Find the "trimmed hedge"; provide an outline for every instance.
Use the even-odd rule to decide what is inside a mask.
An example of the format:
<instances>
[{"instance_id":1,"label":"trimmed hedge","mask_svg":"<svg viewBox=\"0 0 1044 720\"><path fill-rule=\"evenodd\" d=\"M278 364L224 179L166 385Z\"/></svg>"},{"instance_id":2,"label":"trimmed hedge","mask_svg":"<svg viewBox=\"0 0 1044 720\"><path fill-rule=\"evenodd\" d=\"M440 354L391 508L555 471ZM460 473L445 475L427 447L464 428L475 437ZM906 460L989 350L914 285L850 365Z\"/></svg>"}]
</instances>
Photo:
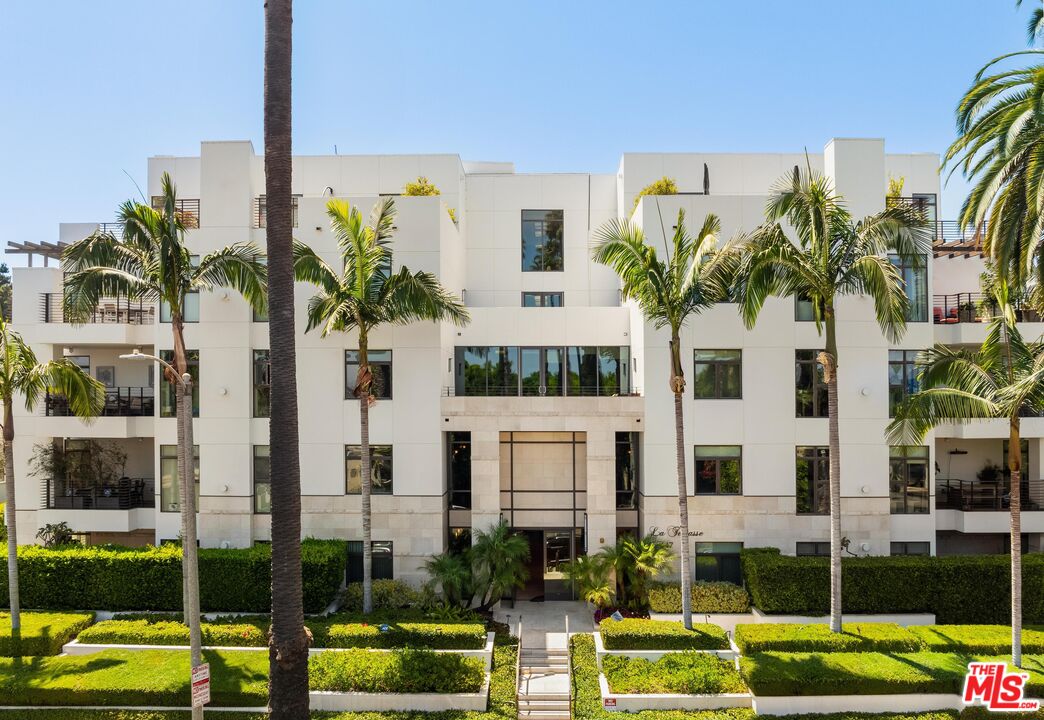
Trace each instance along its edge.
<instances>
[{"instance_id":1,"label":"trimmed hedge","mask_svg":"<svg viewBox=\"0 0 1044 720\"><path fill-rule=\"evenodd\" d=\"M938 622L949 624L1002 624L1010 622L1010 557L1005 555L940 557L908 556L844 558L842 576L843 610L847 613L935 613ZM751 548L740 553L745 584L756 607L768 614L824 615L829 612L829 558L783 556L776 548ZM1044 624L1044 553L1032 553L1023 556L1023 617L1028 624Z\"/></svg>"},{"instance_id":2,"label":"trimmed hedge","mask_svg":"<svg viewBox=\"0 0 1044 720\"><path fill-rule=\"evenodd\" d=\"M1004 625L933 625L929 626L912 626L906 629L923 644L925 650L935 652L991 654L1003 654L1011 652L1011 627ZM1044 628L1024 628L1022 634L1022 649L1025 654L1044 654Z\"/></svg>"},{"instance_id":3,"label":"trimmed hedge","mask_svg":"<svg viewBox=\"0 0 1044 720\"><path fill-rule=\"evenodd\" d=\"M735 642L744 654L772 651L788 652L916 652L924 649L921 640L905 628L893 623L866 623L844 624L841 633L832 633L828 624L766 624L741 624L736 626Z\"/></svg>"},{"instance_id":4,"label":"trimmed hedge","mask_svg":"<svg viewBox=\"0 0 1044 720\"><path fill-rule=\"evenodd\" d=\"M182 607L181 548L175 545L140 548L101 547L67 547L52 549L31 545L18 548L22 606L45 609L164 610L177 610ZM243 549L200 549L199 560L201 606L205 611L268 612L271 606L271 550L268 544ZM305 540L302 545L302 569L305 612L321 613L336 596L344 577L347 544L336 540ZM8 606L7 573L2 571L0 579L0 606Z\"/></svg>"},{"instance_id":5,"label":"trimmed hedge","mask_svg":"<svg viewBox=\"0 0 1044 720\"><path fill-rule=\"evenodd\" d=\"M420 593L405 582L391 579L373 580L372 595L374 610L392 610L412 607L418 604L420 597ZM363 605L363 591L361 582L347 584L341 596L341 610L349 612L361 612Z\"/></svg>"},{"instance_id":6,"label":"trimmed hedge","mask_svg":"<svg viewBox=\"0 0 1044 720\"><path fill-rule=\"evenodd\" d=\"M481 649L486 643L485 626L479 623L453 624L404 622L400 623L333 623L317 631L315 640L317 646L335 648L400 648L453 649Z\"/></svg>"},{"instance_id":7,"label":"trimmed hedge","mask_svg":"<svg viewBox=\"0 0 1044 720\"><path fill-rule=\"evenodd\" d=\"M711 624L693 624L693 630L688 630L679 622L638 619L627 619L616 621L610 618L602 621L599 626L603 643L606 649L619 650L678 650L729 649L728 636L722 628Z\"/></svg>"},{"instance_id":8,"label":"trimmed hedge","mask_svg":"<svg viewBox=\"0 0 1044 720\"><path fill-rule=\"evenodd\" d=\"M692 612L697 613L747 613L750 608L750 599L745 589L729 582L711 582L697 581L691 585ZM648 593L651 611L667 613L678 613L682 611L680 586L676 583L666 583L656 582L650 584Z\"/></svg>"},{"instance_id":9,"label":"trimmed hedge","mask_svg":"<svg viewBox=\"0 0 1044 720\"><path fill-rule=\"evenodd\" d=\"M714 694L747 692L747 688L732 663L705 653L685 652L669 654L654 662L641 658L636 659L610 655L603 657L602 666L611 691L617 693L658 694Z\"/></svg>"},{"instance_id":10,"label":"trimmed hedge","mask_svg":"<svg viewBox=\"0 0 1044 720\"><path fill-rule=\"evenodd\" d=\"M743 678L755 694L770 696L926 693L956 694L961 692L969 661L984 658L971 655L927 652L887 654L877 653L787 653L767 652L741 657L741 671ZM1044 688L1044 658L1037 656L1025 656L1023 669L1031 675L1026 688L1028 696L1039 697Z\"/></svg>"},{"instance_id":11,"label":"trimmed hedge","mask_svg":"<svg viewBox=\"0 0 1044 720\"><path fill-rule=\"evenodd\" d=\"M309 686L311 690L345 692L420 693L472 693L481 691L485 676L484 664L478 658L468 658L452 653L436 653L429 650L396 650L389 653L376 653L361 649L353 649L342 652L329 652L312 655L309 659Z\"/></svg>"},{"instance_id":12,"label":"trimmed hedge","mask_svg":"<svg viewBox=\"0 0 1044 720\"><path fill-rule=\"evenodd\" d=\"M117 619L100 622L81 632L78 639L80 643L97 644L168 645L185 646L189 645L189 628L181 622L175 621L126 620ZM251 647L268 648L267 631L255 624L243 623L216 623L202 622L201 627L203 645L214 647Z\"/></svg>"},{"instance_id":13,"label":"trimmed hedge","mask_svg":"<svg viewBox=\"0 0 1044 720\"><path fill-rule=\"evenodd\" d=\"M94 619L93 613L48 613L22 612L21 617L21 626L20 639L16 642L12 637L9 613L0 613L0 657L59 655L63 645L76 637L78 633L90 626Z\"/></svg>"}]
</instances>

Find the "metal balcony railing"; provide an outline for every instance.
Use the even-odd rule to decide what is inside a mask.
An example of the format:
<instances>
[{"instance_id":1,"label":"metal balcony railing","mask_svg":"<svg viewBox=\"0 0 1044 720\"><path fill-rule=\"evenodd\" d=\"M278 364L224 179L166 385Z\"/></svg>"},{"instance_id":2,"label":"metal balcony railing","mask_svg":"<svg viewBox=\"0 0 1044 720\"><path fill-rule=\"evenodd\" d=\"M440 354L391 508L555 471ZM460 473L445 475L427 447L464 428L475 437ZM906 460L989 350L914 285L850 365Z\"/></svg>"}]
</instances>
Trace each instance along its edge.
<instances>
[{"instance_id":1,"label":"metal balcony railing","mask_svg":"<svg viewBox=\"0 0 1044 720\"><path fill-rule=\"evenodd\" d=\"M92 324L113 324L150 325L156 323L157 307L155 302L142 300L133 300L123 296L102 298L95 308L82 318L76 318L77 322ZM66 319L63 305L64 293L41 293L40 318L43 323L63 323L73 321Z\"/></svg>"},{"instance_id":2,"label":"metal balcony railing","mask_svg":"<svg viewBox=\"0 0 1044 720\"><path fill-rule=\"evenodd\" d=\"M937 324L975 323L987 322L998 314L996 304L991 301L984 303L985 294L977 293L964 293L942 294L933 295L933 321ZM1024 322L1039 322L1040 318L1038 313L1034 310L1016 303L1015 311L1017 321Z\"/></svg>"},{"instance_id":3,"label":"metal balcony railing","mask_svg":"<svg viewBox=\"0 0 1044 720\"><path fill-rule=\"evenodd\" d=\"M442 397L596 397L636 397L642 394L640 388L631 388L622 392L614 388L590 386L568 386L564 388L555 389L544 386L538 387L524 387L520 389L516 384L500 386L488 386L481 389L467 388L459 389L453 386L443 386Z\"/></svg>"},{"instance_id":4,"label":"metal balcony railing","mask_svg":"<svg viewBox=\"0 0 1044 720\"><path fill-rule=\"evenodd\" d=\"M265 195L261 195L254 198L252 216L253 226L256 228L265 228L267 224L267 203ZM299 195L292 195L292 226L296 228L298 224Z\"/></svg>"},{"instance_id":5,"label":"metal balcony railing","mask_svg":"<svg viewBox=\"0 0 1044 720\"><path fill-rule=\"evenodd\" d=\"M966 511L1009 511L1011 495L1010 481L994 482L985 482L936 478L936 508ZM1041 510L1044 499L1044 481L1037 479L1024 479L1021 484L1021 510L1026 511Z\"/></svg>"},{"instance_id":6,"label":"metal balcony railing","mask_svg":"<svg viewBox=\"0 0 1044 720\"><path fill-rule=\"evenodd\" d=\"M175 200L175 213L181 221L182 225L187 229L194 229L200 227L200 200L197 198L184 198ZM164 196L152 196L151 203L153 209L162 210L164 202Z\"/></svg>"},{"instance_id":7,"label":"metal balcony railing","mask_svg":"<svg viewBox=\"0 0 1044 720\"><path fill-rule=\"evenodd\" d=\"M153 387L107 387L105 391L105 404L99 416L124 417L154 416L155 412L155 391ZM69 406L65 396L47 393L45 400L45 416L65 417L74 415Z\"/></svg>"},{"instance_id":8,"label":"metal balcony railing","mask_svg":"<svg viewBox=\"0 0 1044 720\"><path fill-rule=\"evenodd\" d=\"M42 486L43 497L41 507L48 509L90 510L125 510L135 508L151 508L155 507L154 478L128 478L124 477L114 481L91 485L74 479L46 479Z\"/></svg>"}]
</instances>

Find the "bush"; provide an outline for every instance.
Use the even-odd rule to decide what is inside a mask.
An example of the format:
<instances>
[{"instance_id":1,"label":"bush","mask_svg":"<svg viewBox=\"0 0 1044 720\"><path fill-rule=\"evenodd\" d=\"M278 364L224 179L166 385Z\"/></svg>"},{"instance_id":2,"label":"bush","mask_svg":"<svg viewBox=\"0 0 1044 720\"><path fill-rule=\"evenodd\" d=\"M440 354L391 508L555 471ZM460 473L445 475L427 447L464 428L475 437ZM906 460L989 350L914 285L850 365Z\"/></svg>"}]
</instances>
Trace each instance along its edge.
<instances>
[{"instance_id":1,"label":"bush","mask_svg":"<svg viewBox=\"0 0 1044 720\"><path fill-rule=\"evenodd\" d=\"M80 633L79 639L80 643L101 644L161 645L184 646L189 645L189 628L180 621L123 620L118 619L100 622ZM203 645L211 647L268 647L267 631L255 624L239 623L215 623L203 622L201 628Z\"/></svg>"},{"instance_id":2,"label":"bush","mask_svg":"<svg viewBox=\"0 0 1044 720\"><path fill-rule=\"evenodd\" d=\"M368 623L330 624L317 633L317 645L334 648L403 648L408 647L434 649L481 649L486 643L486 633L484 625L475 623L459 624L417 623Z\"/></svg>"},{"instance_id":3,"label":"bush","mask_svg":"<svg viewBox=\"0 0 1044 720\"><path fill-rule=\"evenodd\" d=\"M712 582L696 581L691 586L692 609L693 613L748 613L750 608L750 599L745 589L729 582ZM682 610L680 585L676 583L657 583L650 583L649 590L650 609L655 612L666 613L680 613Z\"/></svg>"},{"instance_id":4,"label":"bush","mask_svg":"<svg viewBox=\"0 0 1044 720\"><path fill-rule=\"evenodd\" d=\"M380 610L398 609L412 607L418 604L420 600L420 593L405 582L397 580L382 579L373 581L373 610ZM363 589L361 581L347 585L341 597L341 609L350 612L361 612L363 608Z\"/></svg>"},{"instance_id":5,"label":"bush","mask_svg":"<svg viewBox=\"0 0 1044 720\"><path fill-rule=\"evenodd\" d=\"M908 556L844 558L842 576L843 610L847 613L934 613L941 623L967 624L972 623L1001 624L1010 622L1010 557L1003 555L939 557ZM829 612L829 558L783 556L774 547L742 550L741 559L745 583L755 606L765 613L823 615ZM1034 624L1044 624L1044 553L1033 553L1023 557L1024 621ZM900 594L894 591L895 587L904 588Z\"/></svg>"},{"instance_id":6,"label":"bush","mask_svg":"<svg viewBox=\"0 0 1044 720\"><path fill-rule=\"evenodd\" d=\"M732 663L706 653L686 652L667 655L654 662L642 658L636 659L610 655L603 657L602 666L611 691L615 693L660 694L717 694L746 692L746 687Z\"/></svg>"},{"instance_id":7,"label":"bush","mask_svg":"<svg viewBox=\"0 0 1044 720\"><path fill-rule=\"evenodd\" d=\"M76 637L79 632L91 625L94 618L93 613L45 613L25 612L21 614L21 636L18 642L12 638L10 623L10 614L0 612L0 657L59 655L62 651L62 646Z\"/></svg>"},{"instance_id":8,"label":"bush","mask_svg":"<svg viewBox=\"0 0 1044 720\"><path fill-rule=\"evenodd\" d=\"M927 652L889 654L871 653L785 653L767 652L741 657L741 670L743 678L755 694L767 696L928 693L956 694L961 692L968 662L978 658L972 655ZM1037 697L1044 688L1044 658L1026 656L1023 669L1031 674L1026 688L1028 696Z\"/></svg>"},{"instance_id":9,"label":"bush","mask_svg":"<svg viewBox=\"0 0 1044 720\"><path fill-rule=\"evenodd\" d=\"M1009 653L1011 649L1011 627L1004 625L932 625L930 626L912 626L908 628L909 632L920 640L927 651L937 652L991 654L1002 654ZM1022 635L1022 647L1025 654L1044 654L1044 628L1024 628Z\"/></svg>"},{"instance_id":10,"label":"bush","mask_svg":"<svg viewBox=\"0 0 1044 720\"><path fill-rule=\"evenodd\" d=\"M484 664L478 658L468 658L452 653L435 653L429 650L397 650L387 653L352 649L341 652L328 652L312 655L309 660L309 685L311 690L345 692L421 693L460 693L481 691L485 676Z\"/></svg>"},{"instance_id":11,"label":"bush","mask_svg":"<svg viewBox=\"0 0 1044 720\"><path fill-rule=\"evenodd\" d=\"M694 624L693 630L686 630L682 624L677 622L637 619L625 619L621 621L607 619L600 622L599 629L606 649L621 650L674 650L727 649L729 645L727 636L724 630L716 625L706 624Z\"/></svg>"},{"instance_id":12,"label":"bush","mask_svg":"<svg viewBox=\"0 0 1044 720\"><path fill-rule=\"evenodd\" d=\"M663 177L651 183L638 192L634 200L632 212L636 209L640 201L641 197L652 195L673 195L678 193L678 189L674 179L666 176Z\"/></svg>"},{"instance_id":13,"label":"bush","mask_svg":"<svg viewBox=\"0 0 1044 720\"><path fill-rule=\"evenodd\" d=\"M893 623L859 623L843 625L843 633L833 633L828 624L741 624L736 627L735 642L744 654L748 654L768 651L790 652L916 652L923 648L921 641L905 628Z\"/></svg>"},{"instance_id":14,"label":"bush","mask_svg":"<svg viewBox=\"0 0 1044 720\"><path fill-rule=\"evenodd\" d=\"M177 545L140 548L103 547L67 547L48 549L33 545L18 548L22 606L46 609L178 610L182 607L181 550ZM271 554L269 544L245 549L201 549L199 555L201 609L212 611L269 612L271 604ZM306 540L302 545L302 568L305 612L321 613L335 597L344 577L346 547L344 542L331 540ZM0 573L0 607L8 604L6 573Z\"/></svg>"}]
</instances>

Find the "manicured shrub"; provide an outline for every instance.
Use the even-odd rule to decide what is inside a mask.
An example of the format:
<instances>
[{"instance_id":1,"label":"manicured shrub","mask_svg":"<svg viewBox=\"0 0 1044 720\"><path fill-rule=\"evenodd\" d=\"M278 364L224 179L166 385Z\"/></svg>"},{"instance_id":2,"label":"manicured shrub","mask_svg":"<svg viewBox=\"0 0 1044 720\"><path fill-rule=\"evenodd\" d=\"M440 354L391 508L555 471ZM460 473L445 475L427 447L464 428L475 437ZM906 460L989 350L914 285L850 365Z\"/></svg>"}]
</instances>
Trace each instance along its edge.
<instances>
[{"instance_id":1,"label":"manicured shrub","mask_svg":"<svg viewBox=\"0 0 1044 720\"><path fill-rule=\"evenodd\" d=\"M735 642L743 653L748 654L768 651L789 652L914 652L922 649L922 641L905 628L893 623L864 623L844 624L842 633L832 633L828 624L767 624L741 624L736 627Z\"/></svg>"},{"instance_id":2,"label":"manicured shrub","mask_svg":"<svg viewBox=\"0 0 1044 720\"><path fill-rule=\"evenodd\" d=\"M174 544L161 547L134 548L69 546L53 549L36 546L23 546L18 549L22 604L26 607L46 609L175 610L181 609L181 549ZM204 611L265 612L270 611L271 562L270 545L259 545L246 549L202 549L199 554L201 607ZM302 545L302 568L305 611L312 613L322 612L335 597L344 577L346 546L341 540L306 540ZM8 605L6 573L0 573L0 606Z\"/></svg>"},{"instance_id":3,"label":"manicured shrub","mask_svg":"<svg viewBox=\"0 0 1044 720\"><path fill-rule=\"evenodd\" d=\"M0 656L8 657L57 655L61 653L63 645L73 639L93 622L94 617L93 613L48 613L22 612L21 617L21 640L15 641L11 635L10 617L9 613L0 613Z\"/></svg>"},{"instance_id":4,"label":"manicured shrub","mask_svg":"<svg viewBox=\"0 0 1044 720\"><path fill-rule=\"evenodd\" d=\"M640 190L635 197L632 211L638 207L641 197L652 195L674 195L678 193L677 183L672 177L664 176L659 179L654 181Z\"/></svg>"},{"instance_id":5,"label":"manicured shrub","mask_svg":"<svg viewBox=\"0 0 1044 720\"><path fill-rule=\"evenodd\" d=\"M92 644L170 645L185 646L189 644L189 628L180 621L110 620L100 622L80 633L78 642ZM267 632L255 624L239 623L213 623L203 622L201 626L202 639L204 646L219 647L268 647Z\"/></svg>"},{"instance_id":6,"label":"manicured shrub","mask_svg":"<svg viewBox=\"0 0 1044 720\"><path fill-rule=\"evenodd\" d=\"M636 659L610 655L603 657L602 667L612 692L627 694L714 694L746 692L746 687L732 663L705 653L686 652L666 655L655 662L640 658Z\"/></svg>"},{"instance_id":7,"label":"manicured shrub","mask_svg":"<svg viewBox=\"0 0 1044 720\"><path fill-rule=\"evenodd\" d=\"M399 623L339 623L329 624L316 632L316 644L323 647L342 648L403 648L408 647L434 649L481 649L486 643L486 633L484 625L476 623L458 624L420 623L403 622Z\"/></svg>"},{"instance_id":8,"label":"manicured shrub","mask_svg":"<svg viewBox=\"0 0 1044 720\"><path fill-rule=\"evenodd\" d=\"M406 608L414 606L420 601L420 593L412 587L404 582L396 580L383 579L373 581L373 604L374 610L384 610ZM362 612L363 591L361 582L347 584L341 597L341 609L350 612Z\"/></svg>"},{"instance_id":9,"label":"manicured shrub","mask_svg":"<svg viewBox=\"0 0 1044 720\"><path fill-rule=\"evenodd\" d=\"M693 613L747 613L750 607L750 599L745 589L729 582L710 582L698 581L693 583L691 588L692 608ZM680 613L682 609L680 584L655 582L657 583L650 583L649 590L650 609L655 612L668 613Z\"/></svg>"},{"instance_id":10,"label":"manicured shrub","mask_svg":"<svg viewBox=\"0 0 1044 720\"><path fill-rule=\"evenodd\" d=\"M921 641L925 650L936 652L985 654L990 655L1009 653L1011 649L1011 627L1006 625L931 625L908 627L909 632ZM1044 654L1044 628L1024 628L1022 635L1022 647L1025 654Z\"/></svg>"},{"instance_id":11,"label":"manicured shrub","mask_svg":"<svg viewBox=\"0 0 1044 720\"><path fill-rule=\"evenodd\" d=\"M397 650L390 652L374 652L361 649L353 649L340 652L328 652L312 655L309 660L309 685L312 690L347 692L420 693L455 693L478 692L483 685L485 672L483 663L478 658L468 658L452 653L437 653L427 650Z\"/></svg>"},{"instance_id":12,"label":"manicured shrub","mask_svg":"<svg viewBox=\"0 0 1044 720\"><path fill-rule=\"evenodd\" d=\"M599 626L602 639L606 649L621 650L669 650L725 649L729 647L727 636L723 628L710 624L694 624L692 631L688 630L679 622L638 619L627 619L616 621L610 618L602 621Z\"/></svg>"}]
</instances>

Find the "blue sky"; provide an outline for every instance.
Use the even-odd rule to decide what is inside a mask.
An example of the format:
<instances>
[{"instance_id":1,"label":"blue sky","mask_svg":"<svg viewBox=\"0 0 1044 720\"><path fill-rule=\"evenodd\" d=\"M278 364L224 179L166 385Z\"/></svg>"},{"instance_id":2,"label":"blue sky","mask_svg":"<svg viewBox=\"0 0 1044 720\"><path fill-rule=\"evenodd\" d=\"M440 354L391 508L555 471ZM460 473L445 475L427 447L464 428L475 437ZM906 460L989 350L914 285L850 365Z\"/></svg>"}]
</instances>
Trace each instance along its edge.
<instances>
[{"instance_id":1,"label":"blue sky","mask_svg":"<svg viewBox=\"0 0 1044 720\"><path fill-rule=\"evenodd\" d=\"M749 0L745 2L431 1L359 2L298 0L295 13L294 152L304 154L346 153L457 152L467 159L514 160L519 171L614 171L623 151L818 151L831 136L885 136L890 152L943 151L953 137L953 106L981 64L994 55L1023 48L1028 7L1016 12L1013 0ZM55 240L58 222L110 220L118 202L136 194L126 172L143 184L148 155L198 153L200 140L249 139L262 152L263 0L48 2L0 0L0 242ZM943 217L954 217L965 186L953 181L943 195Z\"/></svg>"}]
</instances>

